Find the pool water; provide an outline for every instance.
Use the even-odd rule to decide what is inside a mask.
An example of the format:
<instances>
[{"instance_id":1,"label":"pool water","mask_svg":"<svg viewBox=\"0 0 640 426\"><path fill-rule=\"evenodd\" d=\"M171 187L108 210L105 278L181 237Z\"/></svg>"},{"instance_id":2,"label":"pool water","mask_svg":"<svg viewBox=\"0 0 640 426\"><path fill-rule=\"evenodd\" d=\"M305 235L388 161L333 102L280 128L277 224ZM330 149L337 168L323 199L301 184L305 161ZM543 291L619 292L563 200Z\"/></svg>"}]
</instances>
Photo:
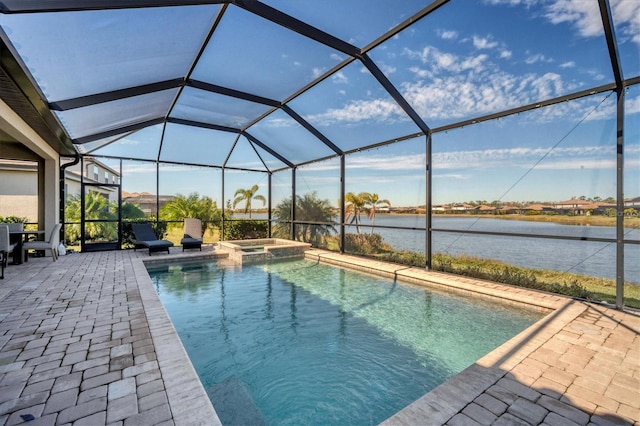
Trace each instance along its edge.
<instances>
[{"instance_id":1,"label":"pool water","mask_svg":"<svg viewBox=\"0 0 640 426\"><path fill-rule=\"evenodd\" d=\"M255 265L225 266L214 262L157 267L148 270L161 299L223 424L312 425L359 425L378 424L465 368L539 319L543 314L476 299L454 296L306 260L298 260Z\"/></svg>"}]
</instances>

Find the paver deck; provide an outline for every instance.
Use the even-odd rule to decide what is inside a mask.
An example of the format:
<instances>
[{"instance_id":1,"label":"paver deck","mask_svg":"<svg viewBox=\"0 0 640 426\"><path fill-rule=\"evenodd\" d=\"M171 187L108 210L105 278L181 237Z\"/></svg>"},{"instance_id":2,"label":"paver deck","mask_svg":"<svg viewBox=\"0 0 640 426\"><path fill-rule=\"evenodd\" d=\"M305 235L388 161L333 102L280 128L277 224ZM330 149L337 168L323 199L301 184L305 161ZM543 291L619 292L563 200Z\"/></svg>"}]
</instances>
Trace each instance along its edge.
<instances>
[{"instance_id":1,"label":"paver deck","mask_svg":"<svg viewBox=\"0 0 640 426\"><path fill-rule=\"evenodd\" d=\"M5 269L6 280L0 281L0 426L25 423L31 425L197 425L217 425L219 420L154 289L142 261L197 256L201 253L183 254L175 247L170 255L128 251L70 254L53 263L50 258L35 258L24 264ZM425 279L442 288L535 305L551 314L386 421L386 425L469 425L484 424L511 425L640 424L640 317L599 306L514 287L312 250L308 256L418 283ZM210 246L202 254L214 255Z\"/></svg>"}]
</instances>

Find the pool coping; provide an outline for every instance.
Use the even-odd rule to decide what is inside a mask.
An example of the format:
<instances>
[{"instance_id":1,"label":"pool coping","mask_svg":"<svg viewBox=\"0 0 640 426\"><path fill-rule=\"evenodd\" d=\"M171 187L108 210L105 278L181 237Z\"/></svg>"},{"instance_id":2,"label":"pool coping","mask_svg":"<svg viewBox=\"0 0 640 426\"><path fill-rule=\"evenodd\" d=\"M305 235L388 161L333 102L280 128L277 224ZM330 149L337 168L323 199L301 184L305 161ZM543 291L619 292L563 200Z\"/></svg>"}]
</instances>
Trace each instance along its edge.
<instances>
[{"instance_id":1,"label":"pool coping","mask_svg":"<svg viewBox=\"0 0 640 426\"><path fill-rule=\"evenodd\" d=\"M311 248L304 254L307 259L401 280L413 284L486 298L499 299L504 303L525 306L547 313L544 317L442 384L424 395L380 424L387 426L412 425L428 419L428 424L445 424L478 397L498 382L510 376L510 371L556 334L588 309L588 305L563 296L502 284L410 267ZM220 421L166 311L163 306L147 272L145 265L183 260L225 258L227 253L214 252L174 255L170 258L134 259L134 268L162 374L176 425L206 424L219 425Z\"/></svg>"},{"instance_id":2,"label":"pool coping","mask_svg":"<svg viewBox=\"0 0 640 426\"><path fill-rule=\"evenodd\" d=\"M151 336L155 349L158 363L173 416L173 420L176 426L203 425L222 426L217 414L173 325L166 310L163 305L147 271L146 265L150 265L182 260L209 259L213 260L225 257L215 253L200 254L186 253L178 255L172 255L171 258L159 257L144 259L139 257L132 259L134 274L139 289Z\"/></svg>"}]
</instances>

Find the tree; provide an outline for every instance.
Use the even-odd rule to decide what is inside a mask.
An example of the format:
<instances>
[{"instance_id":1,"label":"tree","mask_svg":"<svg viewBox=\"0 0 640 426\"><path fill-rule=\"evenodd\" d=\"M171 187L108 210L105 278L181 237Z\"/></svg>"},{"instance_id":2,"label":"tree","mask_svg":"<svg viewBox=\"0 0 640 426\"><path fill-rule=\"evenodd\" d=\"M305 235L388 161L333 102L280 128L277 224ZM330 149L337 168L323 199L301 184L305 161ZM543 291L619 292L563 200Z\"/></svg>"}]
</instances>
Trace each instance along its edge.
<instances>
[{"instance_id":1,"label":"tree","mask_svg":"<svg viewBox=\"0 0 640 426\"><path fill-rule=\"evenodd\" d=\"M145 214L140 208L137 204L128 202L122 203L121 214L123 219L135 220L136 219L141 219L145 217Z\"/></svg>"},{"instance_id":2,"label":"tree","mask_svg":"<svg viewBox=\"0 0 640 426\"><path fill-rule=\"evenodd\" d=\"M317 197L316 191L301 196L296 196L296 220L303 222L332 222L334 214L331 206L328 200L322 200ZM316 223L304 223L295 225L294 239L311 243L316 246L320 245L323 237L331 234L337 232L333 225L320 224ZM291 213L291 197L279 203L274 210L274 218L278 223L274 230L274 236L284 238L289 238L290 233Z\"/></svg>"},{"instance_id":3,"label":"tree","mask_svg":"<svg viewBox=\"0 0 640 426\"><path fill-rule=\"evenodd\" d=\"M365 200L365 203L368 207L368 217L371 222L371 234L373 234L375 221L376 209L383 206L387 207L387 208L391 206L390 201L386 199L380 199L377 193L372 194L364 192L359 195Z\"/></svg>"},{"instance_id":4,"label":"tree","mask_svg":"<svg viewBox=\"0 0 640 426\"><path fill-rule=\"evenodd\" d=\"M252 200L257 200L262 201L264 207L266 203L266 199L261 195L256 195L256 193L259 189L259 185L254 185L249 189L239 189L235 192L234 197L233 206L235 209L237 205L244 201L245 203L244 214L249 213L249 218L251 218L251 204Z\"/></svg>"},{"instance_id":5,"label":"tree","mask_svg":"<svg viewBox=\"0 0 640 426\"><path fill-rule=\"evenodd\" d=\"M116 203L110 203L106 197L96 192L90 191L85 194L85 219L91 222L85 222L85 237L92 240L104 239L105 240L113 240L116 236L117 229L112 221L117 219L117 207ZM81 196L73 195L67 198L65 205L65 221L76 224L66 226L65 233L66 237L69 242L76 242L80 237L81 207Z\"/></svg>"},{"instance_id":6,"label":"tree","mask_svg":"<svg viewBox=\"0 0 640 426\"><path fill-rule=\"evenodd\" d=\"M361 193L357 195L352 192L348 192L345 196L345 222L349 224L355 224L356 226L357 233L360 234L360 216L365 208L365 199L362 195L367 193Z\"/></svg>"},{"instance_id":7,"label":"tree","mask_svg":"<svg viewBox=\"0 0 640 426\"><path fill-rule=\"evenodd\" d=\"M163 220L183 221L186 218L196 218L202 220L203 235L208 226L209 222L215 222L220 220L221 216L221 212L217 207L217 203L207 196L201 196L196 192L187 195L177 194L173 200L167 203L161 208L160 215Z\"/></svg>"}]
</instances>

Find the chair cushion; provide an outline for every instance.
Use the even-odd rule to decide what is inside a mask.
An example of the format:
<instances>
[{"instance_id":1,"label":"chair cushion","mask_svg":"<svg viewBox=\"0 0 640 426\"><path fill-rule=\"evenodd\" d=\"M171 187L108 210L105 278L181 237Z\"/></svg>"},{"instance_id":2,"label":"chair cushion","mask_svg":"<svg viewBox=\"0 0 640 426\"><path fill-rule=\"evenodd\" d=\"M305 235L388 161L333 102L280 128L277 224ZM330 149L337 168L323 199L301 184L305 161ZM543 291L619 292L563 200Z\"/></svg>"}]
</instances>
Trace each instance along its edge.
<instances>
[{"instance_id":1,"label":"chair cushion","mask_svg":"<svg viewBox=\"0 0 640 426\"><path fill-rule=\"evenodd\" d=\"M186 237L181 239L181 244L184 245L191 245L202 244L202 240L200 239L193 238L189 237Z\"/></svg>"},{"instance_id":2,"label":"chair cushion","mask_svg":"<svg viewBox=\"0 0 640 426\"><path fill-rule=\"evenodd\" d=\"M30 249L39 250L44 250L51 249L53 245L49 242L43 241L29 241L31 242L27 242L23 243L23 249L26 250Z\"/></svg>"},{"instance_id":3,"label":"chair cushion","mask_svg":"<svg viewBox=\"0 0 640 426\"><path fill-rule=\"evenodd\" d=\"M168 248L173 246L173 243L169 241L165 240L155 240L153 241L137 241L136 243L149 248Z\"/></svg>"}]
</instances>

